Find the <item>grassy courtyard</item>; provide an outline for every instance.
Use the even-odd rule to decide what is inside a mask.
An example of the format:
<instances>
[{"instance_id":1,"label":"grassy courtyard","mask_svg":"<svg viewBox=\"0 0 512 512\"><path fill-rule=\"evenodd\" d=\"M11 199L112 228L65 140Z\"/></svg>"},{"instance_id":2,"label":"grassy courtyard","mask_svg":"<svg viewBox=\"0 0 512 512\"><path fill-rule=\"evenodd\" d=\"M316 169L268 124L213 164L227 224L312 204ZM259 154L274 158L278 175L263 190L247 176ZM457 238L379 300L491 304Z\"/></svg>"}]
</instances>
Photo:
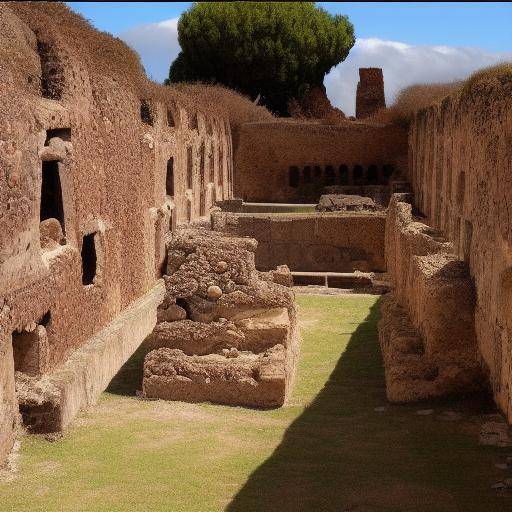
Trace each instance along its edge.
<instances>
[{"instance_id":1,"label":"grassy courtyard","mask_svg":"<svg viewBox=\"0 0 512 512\"><path fill-rule=\"evenodd\" d=\"M96 406L81 414L63 438L50 442L39 436L23 437L16 480L0 484L0 512L117 512L125 511L172 512L331 511L335 512L500 511L512 510L512 499L499 496L490 486L504 477L504 471L495 467L512 449L479 446L477 437L483 417L477 416L475 402L390 407L386 402L383 375L376 330L378 298L357 295L328 297L298 296L303 340L297 384L290 404L281 409L265 411L228 407L138 400L132 395L139 386L141 351L131 359ZM448 409L460 411L461 419L446 422L442 413ZM435 409L429 416L417 415L418 409Z\"/></svg>"}]
</instances>

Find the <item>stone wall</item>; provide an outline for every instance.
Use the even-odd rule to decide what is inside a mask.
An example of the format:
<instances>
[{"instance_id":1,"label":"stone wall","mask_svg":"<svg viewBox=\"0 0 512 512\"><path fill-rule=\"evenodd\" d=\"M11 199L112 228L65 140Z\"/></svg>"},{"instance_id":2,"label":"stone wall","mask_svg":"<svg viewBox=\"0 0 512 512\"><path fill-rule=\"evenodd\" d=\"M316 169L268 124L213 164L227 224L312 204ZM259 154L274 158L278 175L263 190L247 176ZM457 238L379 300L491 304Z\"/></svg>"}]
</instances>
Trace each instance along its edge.
<instances>
[{"instance_id":1,"label":"stone wall","mask_svg":"<svg viewBox=\"0 0 512 512\"><path fill-rule=\"evenodd\" d=\"M146 79L137 56L121 41L98 32L62 4L42 3L0 4L0 52L2 63L0 111L0 333L0 463L12 443L12 426L18 416L14 375L48 375L62 367L72 354L157 283L165 258L165 237L172 227L207 217L215 200L232 198L231 134L227 118L194 102L173 88L157 86ZM116 371L117 364L106 362L111 373ZM130 348L136 347L136 340L130 340Z\"/></svg>"},{"instance_id":2,"label":"stone wall","mask_svg":"<svg viewBox=\"0 0 512 512\"><path fill-rule=\"evenodd\" d=\"M440 233L412 216L412 205L399 200L400 195L396 194L390 201L386 226L386 258L388 275L393 284L393 292L382 299L379 335L384 360L388 399L399 402L414 401L478 389L483 381L478 358L475 328L475 300L474 291L467 264L459 259L453 252L453 244L445 240Z\"/></svg>"},{"instance_id":3,"label":"stone wall","mask_svg":"<svg viewBox=\"0 0 512 512\"><path fill-rule=\"evenodd\" d=\"M360 79L357 85L356 98L356 118L360 119L370 117L379 110L385 108L384 82L382 68L359 68L359 75Z\"/></svg>"},{"instance_id":4,"label":"stone wall","mask_svg":"<svg viewBox=\"0 0 512 512\"><path fill-rule=\"evenodd\" d=\"M324 125L311 122L277 121L242 124L234 133L235 195L249 202L317 202L325 186L344 185L386 184L391 177L407 173L407 134L404 128L347 121L336 125Z\"/></svg>"},{"instance_id":5,"label":"stone wall","mask_svg":"<svg viewBox=\"0 0 512 512\"><path fill-rule=\"evenodd\" d=\"M268 270L284 263L293 271L325 272L385 271L384 254L384 237L386 217L385 213L302 214L247 214L220 212L213 212L212 217L213 229L255 238L258 242L256 253L256 265L259 270Z\"/></svg>"},{"instance_id":6,"label":"stone wall","mask_svg":"<svg viewBox=\"0 0 512 512\"><path fill-rule=\"evenodd\" d=\"M496 401L512 422L512 212L510 208L512 200L512 87L510 79L490 79L467 84L461 93L417 113L410 131L409 142L410 174L417 208L424 214L429 225L442 233L453 245L455 254L467 263L475 286L476 300L474 324L481 358L488 372Z\"/></svg>"}]
</instances>

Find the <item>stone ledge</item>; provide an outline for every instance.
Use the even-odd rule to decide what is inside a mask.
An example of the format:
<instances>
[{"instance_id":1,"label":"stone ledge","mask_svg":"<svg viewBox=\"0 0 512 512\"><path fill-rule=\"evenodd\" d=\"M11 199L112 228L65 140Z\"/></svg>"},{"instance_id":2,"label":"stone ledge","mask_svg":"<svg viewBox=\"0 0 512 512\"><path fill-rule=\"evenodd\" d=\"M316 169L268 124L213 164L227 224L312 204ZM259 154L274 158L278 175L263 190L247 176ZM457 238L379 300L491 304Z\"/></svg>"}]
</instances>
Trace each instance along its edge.
<instances>
[{"instance_id":1,"label":"stone ledge","mask_svg":"<svg viewBox=\"0 0 512 512\"><path fill-rule=\"evenodd\" d=\"M53 432L62 430L69 424L79 410L94 404L115 375L155 326L157 307L162 301L165 290L164 284L161 279L150 291L127 307L107 326L87 341L85 345L72 354L63 366L38 379L30 378L17 374L16 387L24 422L31 432Z\"/></svg>"}]
</instances>

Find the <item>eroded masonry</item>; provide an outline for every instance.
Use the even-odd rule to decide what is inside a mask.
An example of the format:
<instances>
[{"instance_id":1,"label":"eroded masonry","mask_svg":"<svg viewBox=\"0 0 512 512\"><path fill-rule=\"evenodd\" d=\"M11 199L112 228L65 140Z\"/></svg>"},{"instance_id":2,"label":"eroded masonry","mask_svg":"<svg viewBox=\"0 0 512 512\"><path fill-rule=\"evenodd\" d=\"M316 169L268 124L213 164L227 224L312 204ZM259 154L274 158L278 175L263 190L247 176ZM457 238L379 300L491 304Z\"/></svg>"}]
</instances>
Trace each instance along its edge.
<instances>
[{"instance_id":1,"label":"eroded masonry","mask_svg":"<svg viewBox=\"0 0 512 512\"><path fill-rule=\"evenodd\" d=\"M135 54L120 41L97 31L62 4L0 4L0 50L3 67L0 101L0 462L7 456L20 424L33 433L64 430L79 410L93 403L119 369L144 341L147 348L140 393L151 398L274 408L285 404L293 385L300 344L292 284L310 283L383 292L379 330L389 400L405 402L490 388L500 409L512 421L512 221L508 206L512 199L512 81L498 77L475 80L441 102L416 113L409 127L372 122L371 115L384 106L382 70L361 70L357 94L357 119L329 124L277 119L245 99L243 117L199 86L163 87L148 81Z\"/></svg>"}]
</instances>

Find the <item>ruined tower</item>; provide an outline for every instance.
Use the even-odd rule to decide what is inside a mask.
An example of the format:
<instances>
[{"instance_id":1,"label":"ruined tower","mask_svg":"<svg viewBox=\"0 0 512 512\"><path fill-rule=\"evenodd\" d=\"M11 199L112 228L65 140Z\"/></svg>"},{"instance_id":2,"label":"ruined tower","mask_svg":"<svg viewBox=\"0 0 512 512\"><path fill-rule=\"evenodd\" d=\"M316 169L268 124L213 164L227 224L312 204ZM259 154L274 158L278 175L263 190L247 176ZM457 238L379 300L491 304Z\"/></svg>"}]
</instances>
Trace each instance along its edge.
<instances>
[{"instance_id":1,"label":"ruined tower","mask_svg":"<svg viewBox=\"0 0 512 512\"><path fill-rule=\"evenodd\" d=\"M360 119L368 117L372 115L381 108L385 108L384 84L382 68L359 68L359 81L357 86L356 103L356 118Z\"/></svg>"}]
</instances>

